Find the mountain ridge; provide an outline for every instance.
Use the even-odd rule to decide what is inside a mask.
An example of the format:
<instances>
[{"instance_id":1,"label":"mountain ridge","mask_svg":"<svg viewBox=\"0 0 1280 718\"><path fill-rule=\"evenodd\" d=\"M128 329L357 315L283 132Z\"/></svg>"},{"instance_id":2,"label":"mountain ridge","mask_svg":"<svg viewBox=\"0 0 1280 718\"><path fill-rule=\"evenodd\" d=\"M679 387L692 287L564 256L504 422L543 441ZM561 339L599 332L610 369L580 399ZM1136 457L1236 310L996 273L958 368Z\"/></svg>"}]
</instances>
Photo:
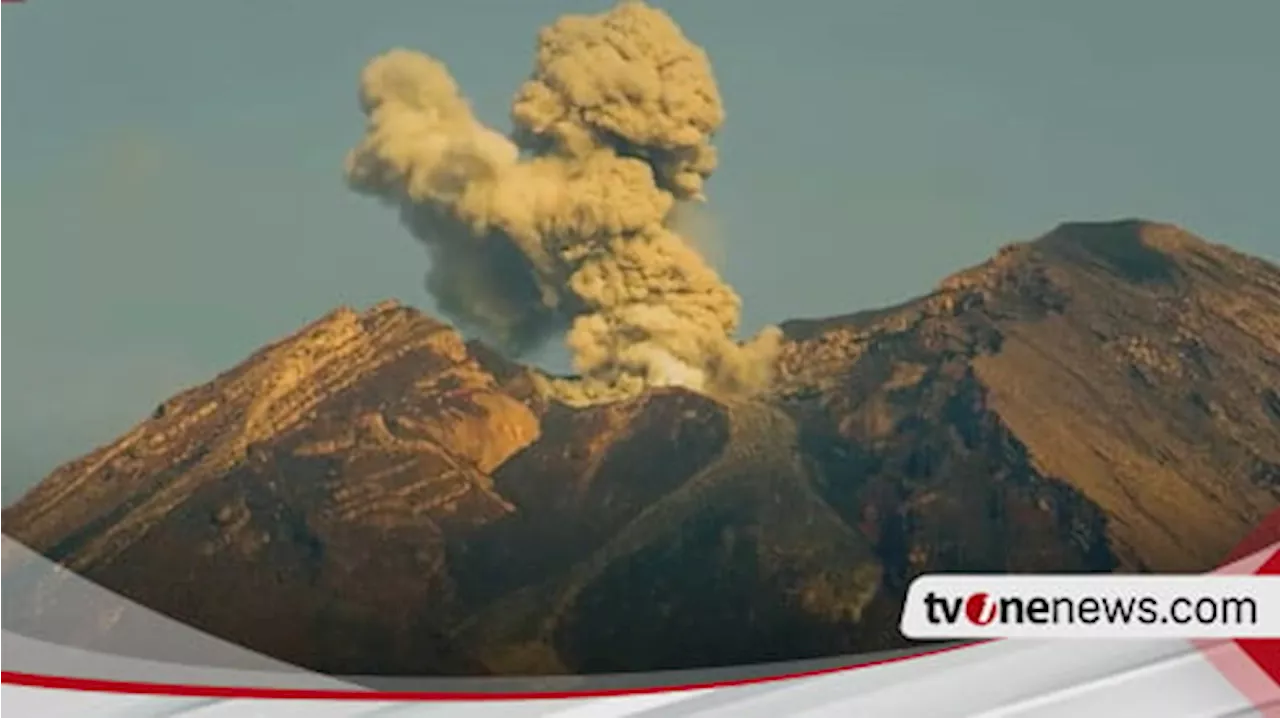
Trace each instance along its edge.
<instances>
[{"instance_id":1,"label":"mountain ridge","mask_svg":"<svg viewBox=\"0 0 1280 718\"><path fill-rule=\"evenodd\" d=\"M1125 221L1063 224L1035 241L1007 246L990 260L948 276L929 295L884 309L782 324L784 339L772 392L755 400L730 400L672 387L611 403L575 407L559 401L547 373L518 364L419 311L386 301L363 313L342 307L265 348L208 383L179 393L122 438L60 468L4 514L11 536L111 589L214 633L300 665L344 673L545 673L656 669L784 659L897 646L896 616L908 580L928 571L1198 571L1212 566L1280 500L1280 269L1167 224Z\"/></svg>"}]
</instances>

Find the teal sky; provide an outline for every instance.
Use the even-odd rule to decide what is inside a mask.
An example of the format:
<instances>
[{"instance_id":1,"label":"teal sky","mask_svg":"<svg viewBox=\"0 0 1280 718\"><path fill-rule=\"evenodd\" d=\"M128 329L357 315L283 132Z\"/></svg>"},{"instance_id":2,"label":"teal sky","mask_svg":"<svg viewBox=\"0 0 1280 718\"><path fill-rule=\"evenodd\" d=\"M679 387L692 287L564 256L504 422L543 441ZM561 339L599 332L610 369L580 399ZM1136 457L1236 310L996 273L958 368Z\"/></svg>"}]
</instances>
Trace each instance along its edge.
<instances>
[{"instance_id":1,"label":"teal sky","mask_svg":"<svg viewBox=\"0 0 1280 718\"><path fill-rule=\"evenodd\" d=\"M536 30L564 12L603 10L606 1L433 0L321 1L31 0L2 10L4 198L11 261L2 277L10 391L4 395L3 485L6 502L58 464L117 436L179 388L206 380L265 343L344 303L364 306L390 296L431 309L423 287L424 254L386 209L343 188L340 163L363 128L355 93L360 66L377 52L404 45L445 59L484 119L505 128L508 99L529 70ZM708 187L723 253L719 266L744 297L747 329L791 317L844 313L925 292L945 274L985 258L1005 242L1034 237L1061 221L1138 216L1176 222L1211 239L1275 260L1280 257L1275 205L1280 196L1279 2L1178 0L997 0L974 2L684 0L662 4L711 55L729 116L719 140L723 165Z\"/></svg>"}]
</instances>

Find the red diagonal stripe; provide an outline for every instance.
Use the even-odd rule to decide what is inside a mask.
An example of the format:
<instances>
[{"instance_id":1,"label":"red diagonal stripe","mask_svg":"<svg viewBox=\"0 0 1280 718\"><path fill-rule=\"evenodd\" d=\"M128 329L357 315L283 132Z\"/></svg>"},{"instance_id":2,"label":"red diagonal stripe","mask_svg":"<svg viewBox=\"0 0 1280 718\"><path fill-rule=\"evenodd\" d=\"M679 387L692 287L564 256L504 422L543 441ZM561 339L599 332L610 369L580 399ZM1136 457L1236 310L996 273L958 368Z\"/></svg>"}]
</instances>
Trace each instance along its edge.
<instances>
[{"instance_id":1,"label":"red diagonal stripe","mask_svg":"<svg viewBox=\"0 0 1280 718\"><path fill-rule=\"evenodd\" d=\"M1267 718L1280 718L1280 640L1266 639L1243 639L1222 643L1203 641L1192 642L1203 651L1207 659ZM1275 510L1228 555L1223 567L1267 550L1271 554L1251 571L1258 575L1274 575L1280 572L1280 510ZM1245 573L1227 568L1228 573Z\"/></svg>"},{"instance_id":2,"label":"red diagonal stripe","mask_svg":"<svg viewBox=\"0 0 1280 718\"><path fill-rule=\"evenodd\" d=\"M1275 683L1280 684L1280 640L1274 639L1250 639L1237 641L1241 648ZM1256 573L1260 575L1280 575L1280 550L1277 550L1259 569Z\"/></svg>"}]
</instances>

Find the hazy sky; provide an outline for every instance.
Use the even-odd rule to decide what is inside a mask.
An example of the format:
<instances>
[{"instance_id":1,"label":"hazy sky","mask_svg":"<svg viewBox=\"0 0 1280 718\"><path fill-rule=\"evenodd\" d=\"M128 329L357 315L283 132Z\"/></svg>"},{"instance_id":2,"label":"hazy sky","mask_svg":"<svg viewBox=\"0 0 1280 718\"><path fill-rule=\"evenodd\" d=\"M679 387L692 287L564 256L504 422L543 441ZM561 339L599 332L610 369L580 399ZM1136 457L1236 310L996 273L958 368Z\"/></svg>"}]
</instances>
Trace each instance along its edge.
<instances>
[{"instance_id":1,"label":"hazy sky","mask_svg":"<svg viewBox=\"0 0 1280 718\"><path fill-rule=\"evenodd\" d=\"M10 262L2 277L10 391L4 395L3 482L5 501L60 463L120 434L177 389L209 379L259 346L342 304L367 305L389 296L426 307L423 252L386 209L343 188L341 161L363 128L355 92L358 71L371 55L401 45L445 59L484 120L505 128L509 98L530 67L536 30L563 12L602 10L609 2L487 0L261 1L31 0L3 7L3 132L11 148L3 163L3 216L8 217ZM1279 1L1107 0L970 2L685 0L663 4L712 58L729 115L721 137L722 166L708 186L724 252L719 266L744 297L747 329L791 317L844 313L926 292L944 275L985 258L1007 241L1032 238L1061 221L1139 216L1176 222L1205 236L1275 260L1280 254L1275 205L1280 197Z\"/></svg>"}]
</instances>

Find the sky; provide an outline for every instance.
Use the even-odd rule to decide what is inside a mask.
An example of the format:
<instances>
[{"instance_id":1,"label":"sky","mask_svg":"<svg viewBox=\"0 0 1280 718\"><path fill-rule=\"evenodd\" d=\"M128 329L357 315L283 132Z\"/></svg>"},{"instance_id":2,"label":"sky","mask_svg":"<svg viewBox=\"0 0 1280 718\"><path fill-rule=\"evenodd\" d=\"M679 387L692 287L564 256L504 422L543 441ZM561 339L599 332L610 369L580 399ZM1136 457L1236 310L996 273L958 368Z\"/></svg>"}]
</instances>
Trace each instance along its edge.
<instances>
[{"instance_id":1,"label":"sky","mask_svg":"<svg viewBox=\"0 0 1280 718\"><path fill-rule=\"evenodd\" d=\"M169 0L30 0L0 9L2 137L9 139L0 195L12 262L3 271L3 337L9 349L1 480L6 504L58 465L117 437L177 390L208 380L260 347L341 305L365 306L390 297L431 311L423 284L426 256L387 208L344 187L341 161L363 131L355 84L364 62L395 46L424 51L445 61L485 122L506 128L510 97L529 71L537 30L563 13L603 11L607 0L380 0L376 3L315 0L176 2ZM685 0L662 3L712 60L728 116L718 140L722 165L707 187L716 264L744 298L744 334L788 318L831 315L893 303L928 291L944 276L988 257L1007 242L1032 239L1064 221L1139 217L1177 223L1205 237L1277 262L1280 252L1275 206L1280 194L1279 2L1176 0L983 0L972 2ZM564 356L551 350L536 360L559 369Z\"/></svg>"}]
</instances>

